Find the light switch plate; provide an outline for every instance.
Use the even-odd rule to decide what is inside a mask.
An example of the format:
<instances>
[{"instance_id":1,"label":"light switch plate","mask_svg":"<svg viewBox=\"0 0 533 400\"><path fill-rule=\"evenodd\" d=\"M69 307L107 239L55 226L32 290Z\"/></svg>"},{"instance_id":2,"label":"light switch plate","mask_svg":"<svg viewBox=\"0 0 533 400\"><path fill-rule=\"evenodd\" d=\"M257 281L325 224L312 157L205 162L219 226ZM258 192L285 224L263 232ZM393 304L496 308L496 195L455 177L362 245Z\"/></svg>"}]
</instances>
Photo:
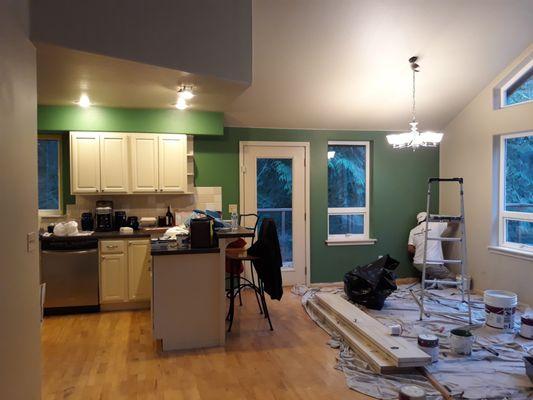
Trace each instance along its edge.
<instances>
[{"instance_id":1,"label":"light switch plate","mask_svg":"<svg viewBox=\"0 0 533 400\"><path fill-rule=\"evenodd\" d=\"M236 204L229 204L228 207L228 211L230 214L233 213L238 213L238 209L237 211L238 205Z\"/></svg>"},{"instance_id":2,"label":"light switch plate","mask_svg":"<svg viewBox=\"0 0 533 400\"><path fill-rule=\"evenodd\" d=\"M31 252L35 251L36 247L36 237L35 232L31 232L27 233L27 252Z\"/></svg>"}]
</instances>

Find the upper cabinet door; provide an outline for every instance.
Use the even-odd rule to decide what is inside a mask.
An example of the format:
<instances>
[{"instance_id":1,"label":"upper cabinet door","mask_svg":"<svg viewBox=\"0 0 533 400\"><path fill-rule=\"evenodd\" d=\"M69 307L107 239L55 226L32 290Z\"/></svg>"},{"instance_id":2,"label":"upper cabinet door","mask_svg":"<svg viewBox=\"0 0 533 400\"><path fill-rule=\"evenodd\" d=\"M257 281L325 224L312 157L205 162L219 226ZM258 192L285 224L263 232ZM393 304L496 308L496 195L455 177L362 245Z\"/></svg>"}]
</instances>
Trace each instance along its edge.
<instances>
[{"instance_id":1,"label":"upper cabinet door","mask_svg":"<svg viewBox=\"0 0 533 400\"><path fill-rule=\"evenodd\" d=\"M71 189L72 193L95 193L100 191L100 161L99 134L92 132L70 132L70 139L71 161Z\"/></svg>"},{"instance_id":2,"label":"upper cabinet door","mask_svg":"<svg viewBox=\"0 0 533 400\"><path fill-rule=\"evenodd\" d=\"M117 133L106 133L100 133L100 155L101 177L101 191L108 193L127 193L129 189L128 164L128 135Z\"/></svg>"},{"instance_id":3,"label":"upper cabinet door","mask_svg":"<svg viewBox=\"0 0 533 400\"><path fill-rule=\"evenodd\" d=\"M159 135L159 188L161 192L186 192L187 186L187 136L182 134L170 134L166 135Z\"/></svg>"},{"instance_id":4,"label":"upper cabinet door","mask_svg":"<svg viewBox=\"0 0 533 400\"><path fill-rule=\"evenodd\" d=\"M132 192L142 193L143 192L157 192L159 187L158 180L158 135L154 134L130 134L131 152L131 162Z\"/></svg>"}]
</instances>

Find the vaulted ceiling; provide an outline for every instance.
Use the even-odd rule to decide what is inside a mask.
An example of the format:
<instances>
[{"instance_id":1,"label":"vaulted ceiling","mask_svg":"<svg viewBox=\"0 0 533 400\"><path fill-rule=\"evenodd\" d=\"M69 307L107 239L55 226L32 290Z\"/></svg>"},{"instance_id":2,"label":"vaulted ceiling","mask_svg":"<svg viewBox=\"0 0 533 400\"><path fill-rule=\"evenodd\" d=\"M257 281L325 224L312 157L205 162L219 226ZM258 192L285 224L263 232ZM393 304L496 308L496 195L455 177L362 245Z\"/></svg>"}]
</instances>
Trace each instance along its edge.
<instances>
[{"instance_id":1,"label":"vaulted ceiling","mask_svg":"<svg viewBox=\"0 0 533 400\"><path fill-rule=\"evenodd\" d=\"M142 64L81 54L57 56L59 50L43 45L38 46L39 103L70 104L80 87L73 89L83 75L101 94L98 104L119 107L170 107L175 87L191 76L204 88L205 97L199 92L192 108L225 111L227 126L368 130L405 130L410 119L411 95L411 73L407 59L415 54L420 57L421 72L417 76L417 115L422 129L441 129L475 97L495 76L533 41L533 1L529 0L296 0L286 1L254 0L252 12L252 81L251 85L147 66Z\"/></svg>"}]
</instances>

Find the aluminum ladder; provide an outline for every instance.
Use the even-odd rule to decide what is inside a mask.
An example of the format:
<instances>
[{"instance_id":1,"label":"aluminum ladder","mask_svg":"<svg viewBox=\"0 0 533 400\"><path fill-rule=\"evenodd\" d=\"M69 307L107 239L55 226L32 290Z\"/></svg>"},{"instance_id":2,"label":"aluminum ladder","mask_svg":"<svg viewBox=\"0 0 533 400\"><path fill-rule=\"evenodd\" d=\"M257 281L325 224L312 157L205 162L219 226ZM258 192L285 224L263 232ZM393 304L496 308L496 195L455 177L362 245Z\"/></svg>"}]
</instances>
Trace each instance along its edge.
<instances>
[{"instance_id":1,"label":"aluminum ladder","mask_svg":"<svg viewBox=\"0 0 533 400\"><path fill-rule=\"evenodd\" d=\"M470 299L470 287L467 275L466 237L464 201L463 178L439 178L433 177L428 179L427 203L426 208L427 217L425 222L424 245L423 266L419 305L420 311L420 321L426 314L424 307L424 300L426 288L426 284L438 284L451 286L455 286L460 289L462 297L461 298L463 305L465 302L465 293L468 312L469 324L472 324L472 317ZM431 190L433 182L438 184L444 182L458 183L460 192L460 215L456 216L450 215L446 215L430 214ZM434 240L442 242L456 242L460 243L461 249L461 259L447 259L437 260L427 259L427 244L429 240ZM426 279L426 269L427 265L437 265L440 264L461 264L461 281L455 281L431 279L431 280ZM458 222L460 226L460 237L428 237L429 222Z\"/></svg>"}]
</instances>

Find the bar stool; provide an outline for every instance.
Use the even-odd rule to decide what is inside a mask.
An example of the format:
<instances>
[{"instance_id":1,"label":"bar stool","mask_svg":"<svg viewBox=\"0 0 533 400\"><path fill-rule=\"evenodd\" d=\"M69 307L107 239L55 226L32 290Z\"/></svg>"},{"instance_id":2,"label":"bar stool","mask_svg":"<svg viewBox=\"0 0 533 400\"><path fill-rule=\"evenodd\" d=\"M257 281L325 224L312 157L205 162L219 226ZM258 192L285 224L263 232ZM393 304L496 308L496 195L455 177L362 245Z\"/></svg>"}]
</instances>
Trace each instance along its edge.
<instances>
[{"instance_id":1,"label":"bar stool","mask_svg":"<svg viewBox=\"0 0 533 400\"><path fill-rule=\"evenodd\" d=\"M240 305L242 306L241 290L245 288L251 288L254 292L258 305L260 313L264 315L268 319L270 330L273 330L264 294L264 288L263 283L258 275L256 285L253 261L260 258L253 256L247 254L248 248L226 248L226 260L230 261L229 275L229 288L227 295L231 301L226 319L229 323L228 331L230 333L234 317L234 309L235 297L239 296ZM250 261L251 281L241 275L242 270L233 267L232 262L241 262ZM241 214L239 217L239 225L242 225L242 217L255 217L255 224L251 227L246 228L253 231L254 235L252 239L252 245L255 241L255 236L259 220L258 214ZM238 279L237 287L235 287L235 280Z\"/></svg>"}]
</instances>

